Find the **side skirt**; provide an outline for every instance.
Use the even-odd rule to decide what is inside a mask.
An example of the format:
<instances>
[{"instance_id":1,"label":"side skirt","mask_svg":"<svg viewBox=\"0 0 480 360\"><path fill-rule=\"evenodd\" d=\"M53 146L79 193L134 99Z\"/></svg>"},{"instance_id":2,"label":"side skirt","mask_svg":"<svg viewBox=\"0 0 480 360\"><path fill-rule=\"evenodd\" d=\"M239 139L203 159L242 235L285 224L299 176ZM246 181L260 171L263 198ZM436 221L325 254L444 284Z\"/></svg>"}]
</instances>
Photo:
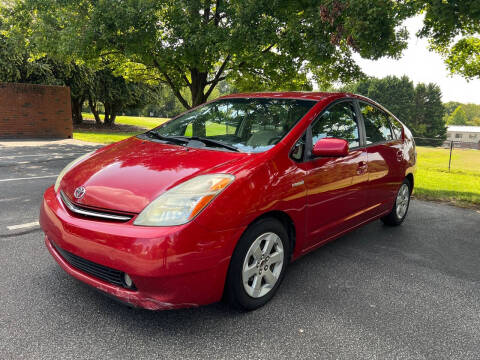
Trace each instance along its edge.
<instances>
[{"instance_id":1,"label":"side skirt","mask_svg":"<svg viewBox=\"0 0 480 360\"><path fill-rule=\"evenodd\" d=\"M332 241L366 224L374 221L388 214L392 210L388 210L381 213L359 223L345 230L339 232L324 239L316 244L304 249L299 255L291 260L293 261L310 252Z\"/></svg>"}]
</instances>

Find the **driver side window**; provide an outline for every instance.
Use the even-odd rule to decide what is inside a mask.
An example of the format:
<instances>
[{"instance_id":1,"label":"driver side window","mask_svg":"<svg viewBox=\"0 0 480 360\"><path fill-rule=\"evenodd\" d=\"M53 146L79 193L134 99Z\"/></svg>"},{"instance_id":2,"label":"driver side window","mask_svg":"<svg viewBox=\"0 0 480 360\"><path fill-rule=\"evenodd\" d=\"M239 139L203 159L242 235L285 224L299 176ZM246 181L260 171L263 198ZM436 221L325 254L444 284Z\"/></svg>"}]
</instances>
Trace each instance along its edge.
<instances>
[{"instance_id":1,"label":"driver side window","mask_svg":"<svg viewBox=\"0 0 480 360\"><path fill-rule=\"evenodd\" d=\"M312 127L312 146L319 140L326 137L344 139L349 142L349 148L359 147L359 136L358 125L355 114L355 110L352 102L348 101L344 101L333 105L328 108L316 119Z\"/></svg>"}]
</instances>

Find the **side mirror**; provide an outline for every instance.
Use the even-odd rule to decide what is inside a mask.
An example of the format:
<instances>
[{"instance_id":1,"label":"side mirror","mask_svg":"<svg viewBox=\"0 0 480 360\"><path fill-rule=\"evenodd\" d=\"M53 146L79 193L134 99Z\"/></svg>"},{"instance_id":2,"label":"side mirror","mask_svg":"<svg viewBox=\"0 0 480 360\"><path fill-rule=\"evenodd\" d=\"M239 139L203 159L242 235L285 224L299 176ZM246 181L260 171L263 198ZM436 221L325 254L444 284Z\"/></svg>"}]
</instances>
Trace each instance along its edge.
<instances>
[{"instance_id":1,"label":"side mirror","mask_svg":"<svg viewBox=\"0 0 480 360\"><path fill-rule=\"evenodd\" d=\"M324 138L317 141L314 146L312 152L312 156L335 157L343 157L348 155L349 149L348 143L345 139L329 138Z\"/></svg>"}]
</instances>

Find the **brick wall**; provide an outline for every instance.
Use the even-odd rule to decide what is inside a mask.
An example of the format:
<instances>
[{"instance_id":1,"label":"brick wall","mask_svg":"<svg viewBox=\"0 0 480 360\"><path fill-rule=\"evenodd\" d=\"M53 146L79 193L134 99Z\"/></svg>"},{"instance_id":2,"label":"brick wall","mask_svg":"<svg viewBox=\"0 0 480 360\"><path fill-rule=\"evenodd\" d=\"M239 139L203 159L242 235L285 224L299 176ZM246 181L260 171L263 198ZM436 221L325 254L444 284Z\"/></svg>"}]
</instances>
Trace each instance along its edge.
<instances>
[{"instance_id":1,"label":"brick wall","mask_svg":"<svg viewBox=\"0 0 480 360\"><path fill-rule=\"evenodd\" d=\"M22 138L72 138L72 125L70 91L69 87L11 83L0 83L0 138L7 138L11 139Z\"/></svg>"}]
</instances>

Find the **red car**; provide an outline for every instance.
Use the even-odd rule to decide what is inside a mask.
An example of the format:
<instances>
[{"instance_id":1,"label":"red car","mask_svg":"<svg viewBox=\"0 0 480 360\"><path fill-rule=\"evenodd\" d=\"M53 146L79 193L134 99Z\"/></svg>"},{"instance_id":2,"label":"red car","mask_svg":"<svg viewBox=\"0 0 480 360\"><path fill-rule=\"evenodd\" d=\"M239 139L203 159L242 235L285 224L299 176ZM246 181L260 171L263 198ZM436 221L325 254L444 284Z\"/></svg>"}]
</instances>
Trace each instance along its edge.
<instances>
[{"instance_id":1,"label":"red car","mask_svg":"<svg viewBox=\"0 0 480 360\"><path fill-rule=\"evenodd\" d=\"M130 305L150 309L168 309L209 304L225 297L235 306L249 310L262 306L274 296L285 274L287 264L308 252L366 223L378 219L389 225L399 225L405 219L413 186L416 157L414 140L409 130L383 107L364 97L345 93L316 93L286 92L239 94L223 97L189 111L148 132L99 149L72 162L60 174L55 185L46 190L40 214L40 221L48 250L64 270L74 277Z\"/></svg>"}]
</instances>

